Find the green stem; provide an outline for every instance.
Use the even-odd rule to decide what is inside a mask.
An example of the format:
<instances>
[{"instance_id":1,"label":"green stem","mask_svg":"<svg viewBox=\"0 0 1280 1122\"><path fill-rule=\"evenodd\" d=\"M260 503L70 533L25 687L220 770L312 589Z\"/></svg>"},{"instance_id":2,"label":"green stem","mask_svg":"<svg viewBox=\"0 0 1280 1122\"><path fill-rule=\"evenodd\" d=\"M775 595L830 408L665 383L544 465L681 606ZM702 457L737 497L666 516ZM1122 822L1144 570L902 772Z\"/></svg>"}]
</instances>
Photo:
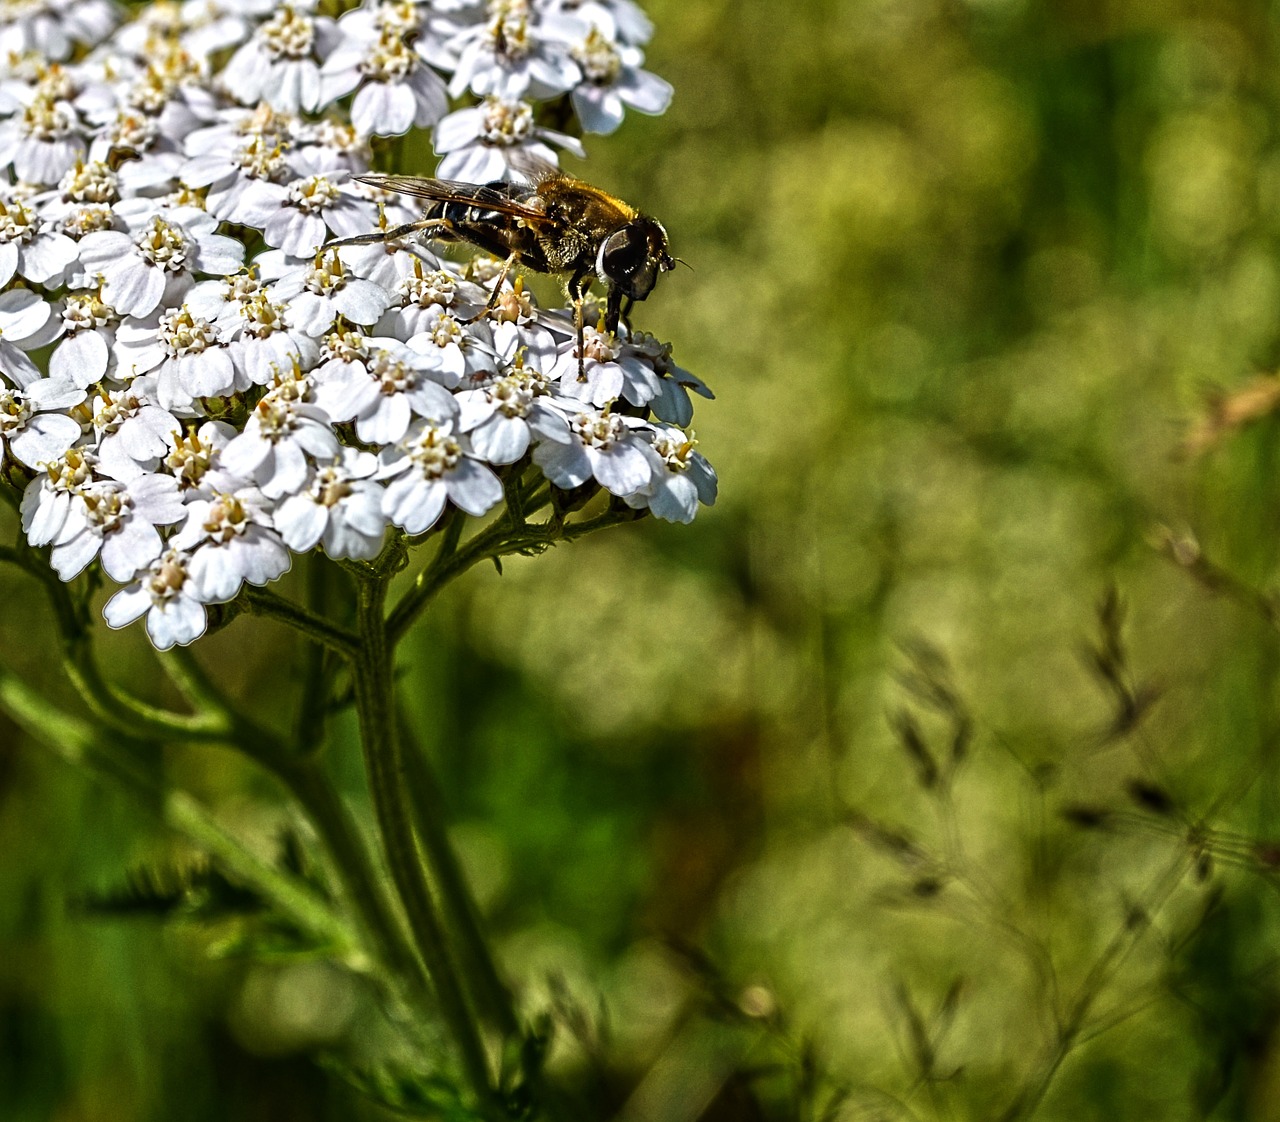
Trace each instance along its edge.
<instances>
[{"instance_id":1,"label":"green stem","mask_svg":"<svg viewBox=\"0 0 1280 1122\"><path fill-rule=\"evenodd\" d=\"M166 824L206 849L222 866L259 891L308 932L330 944L336 954L348 958L359 944L350 927L328 907L327 902L308 886L280 871L227 833L198 801L185 792L168 788L158 779L158 769L126 749L129 744L158 756L158 746L144 742L100 738L88 724L54 707L13 674L0 670L0 706L34 738L63 759L106 776L118 783Z\"/></svg>"},{"instance_id":2,"label":"green stem","mask_svg":"<svg viewBox=\"0 0 1280 1122\"><path fill-rule=\"evenodd\" d=\"M619 510L611 507L595 517L572 523L564 523L557 519L538 524L524 524L513 527L507 515L476 534L459 548L441 549L428 567L419 574L413 585L401 598L388 616L388 629L393 645L398 642L439 591L448 583L481 561L517 553L542 550L560 541L571 541L601 529L635 520L640 514L629 509ZM550 501L549 494L523 506L524 514L532 513Z\"/></svg>"},{"instance_id":3,"label":"green stem","mask_svg":"<svg viewBox=\"0 0 1280 1122\"><path fill-rule=\"evenodd\" d=\"M505 1038L515 1038L521 1031L509 991L501 979L480 924L479 911L471 894L446 829L443 794L439 782L422 746L410 742L406 718L401 711L399 722L404 748L406 776L412 797L410 804L414 826L440 898L441 909L447 918L457 954L470 980L470 987L478 1005L494 1028Z\"/></svg>"},{"instance_id":4,"label":"green stem","mask_svg":"<svg viewBox=\"0 0 1280 1122\"><path fill-rule=\"evenodd\" d=\"M458 1050L464 1072L478 1101L490 1116L501 1117L500 1105L494 1092L482 1041L449 955L445 935L423 871L411 821L401 748L395 725L391 652L384 612L389 574L386 567L357 581L357 615L360 644L354 667L356 704L364 755L379 834L393 879L410 924L412 936L433 983L443 1018Z\"/></svg>"},{"instance_id":5,"label":"green stem","mask_svg":"<svg viewBox=\"0 0 1280 1122\"><path fill-rule=\"evenodd\" d=\"M238 734L238 747L276 776L298 802L316 830L345 894L367 935L375 956L392 972L398 984L420 999L429 990L427 979L407 937L401 917L382 887L383 879L376 868L343 801L325 775L315 754L293 752L282 740L241 713L209 677L188 649L178 648L161 659L191 701L215 713Z\"/></svg>"},{"instance_id":6,"label":"green stem","mask_svg":"<svg viewBox=\"0 0 1280 1122\"><path fill-rule=\"evenodd\" d=\"M349 631L332 623L323 617L294 602L269 591L251 586L247 586L243 595L250 610L254 613L274 618L348 659L355 658L360 638Z\"/></svg>"}]
</instances>

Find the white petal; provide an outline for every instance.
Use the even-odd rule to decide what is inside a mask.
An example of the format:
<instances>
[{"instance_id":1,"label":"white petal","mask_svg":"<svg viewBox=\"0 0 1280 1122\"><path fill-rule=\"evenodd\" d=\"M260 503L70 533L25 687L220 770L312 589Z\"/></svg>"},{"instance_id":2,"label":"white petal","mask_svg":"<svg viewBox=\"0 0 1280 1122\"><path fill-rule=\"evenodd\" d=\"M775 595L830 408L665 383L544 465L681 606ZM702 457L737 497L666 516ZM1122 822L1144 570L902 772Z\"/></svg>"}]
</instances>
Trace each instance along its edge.
<instances>
[{"instance_id":1,"label":"white petal","mask_svg":"<svg viewBox=\"0 0 1280 1122\"><path fill-rule=\"evenodd\" d=\"M469 514L480 516L487 512L503 500L503 486L497 476L487 467L471 459L464 457L453 471L444 478L450 499L454 504Z\"/></svg>"},{"instance_id":2,"label":"white petal","mask_svg":"<svg viewBox=\"0 0 1280 1122\"><path fill-rule=\"evenodd\" d=\"M106 372L109 358L109 350L105 338L97 331L90 330L76 333L63 340L50 356L49 371L52 377L71 379L77 386L84 388L100 380Z\"/></svg>"},{"instance_id":3,"label":"white petal","mask_svg":"<svg viewBox=\"0 0 1280 1122\"><path fill-rule=\"evenodd\" d=\"M563 488L572 488L580 485L592 477L592 464L581 444L576 441L568 444L542 443L535 447L532 460L542 469L547 479L557 486Z\"/></svg>"},{"instance_id":4,"label":"white petal","mask_svg":"<svg viewBox=\"0 0 1280 1122\"><path fill-rule=\"evenodd\" d=\"M166 650L175 645L186 645L203 635L207 625L207 615L205 607L194 599L183 593L171 600L155 605L147 617L147 634L158 650Z\"/></svg>"},{"instance_id":5,"label":"white petal","mask_svg":"<svg viewBox=\"0 0 1280 1122\"><path fill-rule=\"evenodd\" d=\"M301 554L311 549L321 540L329 520L327 508L304 495L293 495L283 501L274 513L273 518L275 526L290 549Z\"/></svg>"},{"instance_id":6,"label":"white petal","mask_svg":"<svg viewBox=\"0 0 1280 1122\"><path fill-rule=\"evenodd\" d=\"M526 451L530 442L530 429L524 420L495 413L489 421L476 428L471 435L472 447L479 456L493 464L510 464L516 462Z\"/></svg>"},{"instance_id":7,"label":"white petal","mask_svg":"<svg viewBox=\"0 0 1280 1122\"><path fill-rule=\"evenodd\" d=\"M120 628L126 626L142 616L152 605L152 596L139 582L119 591L108 601L103 610L104 619L111 628Z\"/></svg>"},{"instance_id":8,"label":"white petal","mask_svg":"<svg viewBox=\"0 0 1280 1122\"><path fill-rule=\"evenodd\" d=\"M629 443L617 442L605 449L587 449L595 477L610 492L619 496L629 495L644 488L652 479L652 469L649 460L640 448ZM541 447L559 447L545 445Z\"/></svg>"}]
</instances>

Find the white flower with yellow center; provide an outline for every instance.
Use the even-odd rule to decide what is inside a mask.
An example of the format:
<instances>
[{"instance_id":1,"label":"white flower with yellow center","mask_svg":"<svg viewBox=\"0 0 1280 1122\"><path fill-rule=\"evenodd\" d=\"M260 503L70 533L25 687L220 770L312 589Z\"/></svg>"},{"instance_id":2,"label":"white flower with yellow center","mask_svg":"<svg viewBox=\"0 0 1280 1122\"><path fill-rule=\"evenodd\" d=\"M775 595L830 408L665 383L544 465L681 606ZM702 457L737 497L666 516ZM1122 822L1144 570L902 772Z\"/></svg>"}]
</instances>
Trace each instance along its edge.
<instances>
[{"instance_id":1,"label":"white flower with yellow center","mask_svg":"<svg viewBox=\"0 0 1280 1122\"><path fill-rule=\"evenodd\" d=\"M554 485L567 489L580 486L593 478L611 493L624 498L642 491L651 483L655 469L647 444L636 431L644 426L641 421L605 411L583 411L569 417L570 440L566 443L544 442L534 447L533 460Z\"/></svg>"},{"instance_id":2,"label":"white flower with yellow center","mask_svg":"<svg viewBox=\"0 0 1280 1122\"><path fill-rule=\"evenodd\" d=\"M558 158L553 145L583 159L586 154L580 142L570 135L536 125L532 105L529 101L507 99L490 95L479 105L457 110L441 120L434 133L434 149L443 157L436 172L440 177L477 183L520 178L519 162L530 157L554 165Z\"/></svg>"},{"instance_id":3,"label":"white flower with yellow center","mask_svg":"<svg viewBox=\"0 0 1280 1122\"><path fill-rule=\"evenodd\" d=\"M155 398L165 409L183 412L190 410L196 398L217 397L232 393L235 383L235 367L217 327L184 305L162 312L154 312L149 317L125 319L117 329L116 353L118 376L131 378L149 372L155 375Z\"/></svg>"},{"instance_id":4,"label":"white flower with yellow center","mask_svg":"<svg viewBox=\"0 0 1280 1122\"><path fill-rule=\"evenodd\" d=\"M61 312L64 336L50 356L48 369L51 376L70 380L83 389L99 381L107 374L115 339L115 327L119 320L113 309L103 303L98 291L69 292L62 303Z\"/></svg>"},{"instance_id":5,"label":"white flower with yellow center","mask_svg":"<svg viewBox=\"0 0 1280 1122\"><path fill-rule=\"evenodd\" d=\"M696 449L697 440L674 426L658 425L639 431L649 439L654 470L650 483L640 491L624 497L627 504L637 509L647 508L661 520L688 524L693 521L700 503L709 506L716 501L718 483L716 473L708 462Z\"/></svg>"},{"instance_id":6,"label":"white flower with yellow center","mask_svg":"<svg viewBox=\"0 0 1280 1122\"><path fill-rule=\"evenodd\" d=\"M619 397L635 405L647 405L661 390L661 380L651 361L642 353L601 326L597 327L585 326L583 334L583 355L580 363L575 341L571 339L562 348L551 374L559 383L560 393L599 407Z\"/></svg>"},{"instance_id":7,"label":"white flower with yellow center","mask_svg":"<svg viewBox=\"0 0 1280 1122\"><path fill-rule=\"evenodd\" d=\"M179 207L149 217L133 232L110 230L87 234L80 242L80 260L87 271L102 275L102 298L123 315L147 316L162 304L177 303L192 286L195 272L224 276L242 267L245 245L216 231L217 219L196 207Z\"/></svg>"},{"instance_id":8,"label":"white flower with yellow center","mask_svg":"<svg viewBox=\"0 0 1280 1122\"><path fill-rule=\"evenodd\" d=\"M21 93L28 98L8 119L0 123L0 169L11 166L18 181L34 184L54 184L85 155L87 130L73 104L28 87Z\"/></svg>"},{"instance_id":9,"label":"white flower with yellow center","mask_svg":"<svg viewBox=\"0 0 1280 1122\"><path fill-rule=\"evenodd\" d=\"M489 0L487 21L463 26L439 49L442 55L456 57L456 67L449 86L450 96L457 97L468 89L480 97L495 95L508 99L554 97L571 89L581 76L577 65L568 53L568 40L586 33L586 26L578 19L548 11L528 0ZM434 51L431 46L423 45L419 50Z\"/></svg>"},{"instance_id":10,"label":"white flower with yellow center","mask_svg":"<svg viewBox=\"0 0 1280 1122\"><path fill-rule=\"evenodd\" d=\"M584 79L573 89L571 100L583 128L590 133L611 134L621 124L627 107L648 115L662 114L668 108L673 92L671 85L656 75L642 69L643 52L635 46L620 46L611 41L598 27L592 27L587 36L572 47L571 55L581 68Z\"/></svg>"},{"instance_id":11,"label":"white flower with yellow center","mask_svg":"<svg viewBox=\"0 0 1280 1122\"><path fill-rule=\"evenodd\" d=\"M16 274L35 284L57 287L78 256L76 243L47 222L43 221L32 207L18 200L7 202L0 200L0 285L6 285Z\"/></svg>"},{"instance_id":12,"label":"white flower with yellow center","mask_svg":"<svg viewBox=\"0 0 1280 1122\"><path fill-rule=\"evenodd\" d=\"M432 308L421 311L411 306L384 317L379 326L398 338L406 340L410 349L420 354L442 384L450 388L456 388L465 377L482 370L493 370L496 362L490 325L483 319L467 325L463 319L440 308Z\"/></svg>"},{"instance_id":13,"label":"white flower with yellow center","mask_svg":"<svg viewBox=\"0 0 1280 1122\"><path fill-rule=\"evenodd\" d=\"M461 391L455 397L460 411L459 428L470 435L473 450L491 464L509 464L519 460L535 440L567 443L571 440L565 409L574 403L554 400L550 383L538 370L526 366L522 355L508 372L482 388Z\"/></svg>"},{"instance_id":14,"label":"white flower with yellow center","mask_svg":"<svg viewBox=\"0 0 1280 1122\"><path fill-rule=\"evenodd\" d=\"M193 597L203 603L223 602L234 598L244 583L262 585L276 579L289 569L292 556L273 526L272 506L258 490L250 485L215 491L210 497L193 499L185 506L186 519L169 544L173 548L190 552L191 556L187 571Z\"/></svg>"},{"instance_id":15,"label":"white flower with yellow center","mask_svg":"<svg viewBox=\"0 0 1280 1122\"><path fill-rule=\"evenodd\" d=\"M337 250L326 254L317 253L311 265L283 265L283 255L274 258L268 252L257 259L265 278L277 273L269 290L271 299L287 306L289 324L317 338L325 334L339 315L351 323L368 326L376 323L391 301L391 295L381 286L348 273Z\"/></svg>"},{"instance_id":16,"label":"white flower with yellow center","mask_svg":"<svg viewBox=\"0 0 1280 1122\"><path fill-rule=\"evenodd\" d=\"M321 543L326 554L333 558L373 559L381 551L388 520L382 510L383 488L372 478L378 467L376 456L350 448L343 448L339 457L314 469L306 486L283 500L275 512L275 524L289 548L301 554Z\"/></svg>"},{"instance_id":17,"label":"white flower with yellow center","mask_svg":"<svg viewBox=\"0 0 1280 1122\"><path fill-rule=\"evenodd\" d=\"M84 391L68 380L42 378L30 384L25 390L0 386L0 446L4 454L31 468L61 456L81 437L81 425L63 411L84 401Z\"/></svg>"},{"instance_id":18,"label":"white flower with yellow center","mask_svg":"<svg viewBox=\"0 0 1280 1122\"><path fill-rule=\"evenodd\" d=\"M156 526L172 525L184 517L186 510L179 495L177 481L169 475L146 474L127 482L98 481L87 484L72 495L65 521L52 541L51 564L63 580L70 580L101 554L102 568L112 579L122 582L131 580L137 571L147 566L161 553L163 543Z\"/></svg>"},{"instance_id":19,"label":"white flower with yellow center","mask_svg":"<svg viewBox=\"0 0 1280 1122\"><path fill-rule=\"evenodd\" d=\"M272 391L259 401L246 422L243 431L228 443L221 453L221 467L244 479L254 481L268 498L278 498L297 491L306 481L309 469L308 456L326 462L338 453L339 445L328 415L320 406L308 403L292 393Z\"/></svg>"},{"instance_id":20,"label":"white flower with yellow center","mask_svg":"<svg viewBox=\"0 0 1280 1122\"><path fill-rule=\"evenodd\" d=\"M472 455L465 437L456 433L453 422L417 421L399 442L383 451L377 478L390 481L383 497L383 511L390 520L412 535L423 533L436 523L448 502L471 515L482 516L503 500L503 487L497 476Z\"/></svg>"},{"instance_id":21,"label":"white flower with yellow center","mask_svg":"<svg viewBox=\"0 0 1280 1122\"><path fill-rule=\"evenodd\" d=\"M222 87L241 104L252 105L262 100L276 110L288 113L315 110L319 105L322 91L320 65L341 39L333 20L300 12L294 6L283 5L273 17L260 25L250 40L237 50L223 71L220 80Z\"/></svg>"},{"instance_id":22,"label":"white flower with yellow center","mask_svg":"<svg viewBox=\"0 0 1280 1122\"><path fill-rule=\"evenodd\" d=\"M93 427L96 438L100 473L114 479L126 481L156 470L182 426L170 412L153 403L154 379L144 375L122 389L101 388L92 400Z\"/></svg>"},{"instance_id":23,"label":"white flower with yellow center","mask_svg":"<svg viewBox=\"0 0 1280 1122\"><path fill-rule=\"evenodd\" d=\"M225 324L226 336L230 341L228 348L237 372L236 389L246 389L251 385L268 385L277 372L296 366L307 369L314 365L320 353L320 342L312 336L289 324L286 304L274 302L266 292L259 292L238 305L238 315Z\"/></svg>"},{"instance_id":24,"label":"white flower with yellow center","mask_svg":"<svg viewBox=\"0 0 1280 1122\"><path fill-rule=\"evenodd\" d=\"M345 237L367 233L374 225L376 212L372 203L351 189L347 171L334 171L326 173L305 174L282 187L262 185L256 197L262 201L264 221L260 221L267 244L295 257L312 255L331 237ZM266 200L270 193L279 198L273 211L268 208ZM295 162L295 167L305 162L300 159Z\"/></svg>"},{"instance_id":25,"label":"white flower with yellow center","mask_svg":"<svg viewBox=\"0 0 1280 1122\"><path fill-rule=\"evenodd\" d=\"M173 645L185 646L199 638L207 627L206 607L195 597L188 570L190 556L180 551L169 549L152 562L135 582L120 590L108 601L103 610L104 619L111 628L122 628L145 615L147 633L157 650L169 650Z\"/></svg>"},{"instance_id":26,"label":"white flower with yellow center","mask_svg":"<svg viewBox=\"0 0 1280 1122\"><path fill-rule=\"evenodd\" d=\"M413 417L443 421L457 414L453 396L434 379L431 365L425 358L395 339L373 338L365 340L361 355L343 359L336 345L325 348L335 356L316 368L316 400L335 422L354 420L359 440L373 444L391 444L404 436Z\"/></svg>"},{"instance_id":27,"label":"white flower with yellow center","mask_svg":"<svg viewBox=\"0 0 1280 1122\"><path fill-rule=\"evenodd\" d=\"M20 509L23 532L31 546L38 547L50 544L65 524L73 495L97 479L97 457L91 450L81 446L68 448L61 456L37 464L43 470L25 488Z\"/></svg>"},{"instance_id":28,"label":"white flower with yellow center","mask_svg":"<svg viewBox=\"0 0 1280 1122\"><path fill-rule=\"evenodd\" d=\"M393 19L390 25L369 18L374 14L366 8L344 14L337 25L345 37L325 62L322 73L322 104L327 104L357 90L351 109L351 121L356 130L364 136L388 136L404 134L412 127L425 128L439 120L448 108L444 82L405 41L405 34Z\"/></svg>"},{"instance_id":29,"label":"white flower with yellow center","mask_svg":"<svg viewBox=\"0 0 1280 1122\"><path fill-rule=\"evenodd\" d=\"M279 192L280 184L291 174L281 144L269 136L260 133L243 138L229 151L223 147L189 157L177 171L181 181L192 188L206 188L205 209L219 220L257 226L279 207L282 196Z\"/></svg>"}]
</instances>

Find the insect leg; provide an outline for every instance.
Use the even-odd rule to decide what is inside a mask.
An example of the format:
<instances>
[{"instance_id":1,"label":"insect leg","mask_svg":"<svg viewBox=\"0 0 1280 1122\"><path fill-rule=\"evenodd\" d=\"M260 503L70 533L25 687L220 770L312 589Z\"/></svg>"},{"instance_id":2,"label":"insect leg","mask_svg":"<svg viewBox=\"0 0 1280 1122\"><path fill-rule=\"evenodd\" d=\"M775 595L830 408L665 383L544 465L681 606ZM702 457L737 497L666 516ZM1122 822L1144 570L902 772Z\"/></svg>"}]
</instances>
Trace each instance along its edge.
<instances>
[{"instance_id":1,"label":"insect leg","mask_svg":"<svg viewBox=\"0 0 1280 1122\"><path fill-rule=\"evenodd\" d=\"M585 368L585 349L583 311L584 294L580 288L573 296L575 315L576 347L578 359L578 379L581 383L586 381Z\"/></svg>"},{"instance_id":2,"label":"insect leg","mask_svg":"<svg viewBox=\"0 0 1280 1122\"><path fill-rule=\"evenodd\" d=\"M327 249L339 246L372 244L392 240L416 232L424 232L429 229L444 227L451 227L452 224L443 219L422 219L385 230L376 231L366 234L334 240L326 243L322 248Z\"/></svg>"},{"instance_id":3,"label":"insect leg","mask_svg":"<svg viewBox=\"0 0 1280 1122\"><path fill-rule=\"evenodd\" d=\"M513 252L504 262L499 274L492 288L485 306L479 313L469 319L458 321L463 324L471 324L488 315L495 307L503 286L512 266L518 257Z\"/></svg>"},{"instance_id":4,"label":"insect leg","mask_svg":"<svg viewBox=\"0 0 1280 1122\"><path fill-rule=\"evenodd\" d=\"M623 297L620 289L610 284L608 291L605 315L605 328L614 334L618 333L619 321L622 316L622 303Z\"/></svg>"}]
</instances>

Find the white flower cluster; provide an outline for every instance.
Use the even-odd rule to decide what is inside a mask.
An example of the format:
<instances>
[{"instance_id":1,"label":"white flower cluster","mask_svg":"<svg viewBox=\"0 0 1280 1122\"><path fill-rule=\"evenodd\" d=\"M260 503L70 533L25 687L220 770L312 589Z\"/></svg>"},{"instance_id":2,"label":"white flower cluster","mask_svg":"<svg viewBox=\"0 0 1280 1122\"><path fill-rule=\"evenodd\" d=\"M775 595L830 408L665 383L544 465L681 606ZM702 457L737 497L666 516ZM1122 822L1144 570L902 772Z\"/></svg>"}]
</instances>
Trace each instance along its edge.
<instances>
[{"instance_id":1,"label":"white flower cluster","mask_svg":"<svg viewBox=\"0 0 1280 1122\"><path fill-rule=\"evenodd\" d=\"M324 249L326 242L414 220L419 211L352 178L369 168L368 138L435 125L442 175L483 180L505 175L511 153L579 147L569 136L535 128L532 99L561 98L595 131L615 128L626 104L649 113L664 109L670 88L639 68L649 25L631 0L378 0L333 19L313 13L306 0L191 0L147 6L124 25L110 0L27 0L0 8L0 275L0 437L7 479L25 484L22 529L67 581L95 562L123 587L106 605L107 623L119 627L144 616L156 647L189 643L205 631L207 607L281 576L294 553L321 547L332 558L373 558L391 525L415 536L433 527L448 504L480 517L504 501L504 483L533 465L558 489L595 482L630 505L682 523L715 497L715 475L685 431L693 413L688 390L711 396L649 335L587 327L581 356L569 311L540 310L517 278L485 312L494 263L479 258L464 269L410 239ZM450 95L480 102L445 116Z\"/></svg>"}]
</instances>

